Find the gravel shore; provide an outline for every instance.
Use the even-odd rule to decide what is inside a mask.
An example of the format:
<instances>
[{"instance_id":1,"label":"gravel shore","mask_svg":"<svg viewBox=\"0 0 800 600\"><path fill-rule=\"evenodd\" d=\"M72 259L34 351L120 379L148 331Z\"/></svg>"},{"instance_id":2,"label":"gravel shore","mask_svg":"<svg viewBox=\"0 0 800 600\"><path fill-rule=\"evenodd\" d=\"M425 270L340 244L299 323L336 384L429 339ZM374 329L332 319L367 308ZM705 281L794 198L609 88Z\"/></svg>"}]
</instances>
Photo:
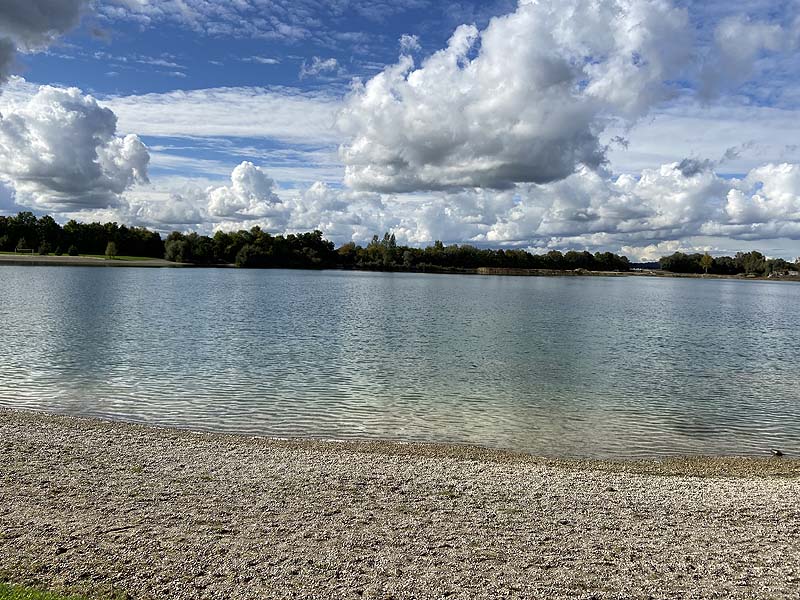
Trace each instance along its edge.
<instances>
[{"instance_id":1,"label":"gravel shore","mask_svg":"<svg viewBox=\"0 0 800 600\"><path fill-rule=\"evenodd\" d=\"M800 461L785 459L699 459L635 462L556 461L471 447L268 440L0 410L0 579L115 598L499 598L800 598Z\"/></svg>"}]
</instances>

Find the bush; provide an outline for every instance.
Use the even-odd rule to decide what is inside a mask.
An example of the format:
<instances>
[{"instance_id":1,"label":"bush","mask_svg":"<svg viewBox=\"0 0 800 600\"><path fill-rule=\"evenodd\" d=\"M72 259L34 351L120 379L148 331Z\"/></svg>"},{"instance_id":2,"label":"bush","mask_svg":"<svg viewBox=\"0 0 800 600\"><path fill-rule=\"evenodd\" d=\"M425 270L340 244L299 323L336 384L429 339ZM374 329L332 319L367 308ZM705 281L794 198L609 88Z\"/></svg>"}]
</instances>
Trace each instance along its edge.
<instances>
[{"instance_id":1,"label":"bush","mask_svg":"<svg viewBox=\"0 0 800 600\"><path fill-rule=\"evenodd\" d=\"M62 256L63 254L63 252L60 246L57 246L54 251L54 255L57 256Z\"/></svg>"},{"instance_id":2,"label":"bush","mask_svg":"<svg viewBox=\"0 0 800 600\"><path fill-rule=\"evenodd\" d=\"M116 258L117 254L117 248L115 242L109 241L106 247L105 254L106 258L112 259Z\"/></svg>"},{"instance_id":3,"label":"bush","mask_svg":"<svg viewBox=\"0 0 800 600\"><path fill-rule=\"evenodd\" d=\"M38 254L41 255L48 255L50 250L49 246L48 246L47 242L42 242L38 250Z\"/></svg>"},{"instance_id":4,"label":"bush","mask_svg":"<svg viewBox=\"0 0 800 600\"><path fill-rule=\"evenodd\" d=\"M71 256L78 256L79 254L77 247L75 245L71 245L68 249L68 255Z\"/></svg>"}]
</instances>

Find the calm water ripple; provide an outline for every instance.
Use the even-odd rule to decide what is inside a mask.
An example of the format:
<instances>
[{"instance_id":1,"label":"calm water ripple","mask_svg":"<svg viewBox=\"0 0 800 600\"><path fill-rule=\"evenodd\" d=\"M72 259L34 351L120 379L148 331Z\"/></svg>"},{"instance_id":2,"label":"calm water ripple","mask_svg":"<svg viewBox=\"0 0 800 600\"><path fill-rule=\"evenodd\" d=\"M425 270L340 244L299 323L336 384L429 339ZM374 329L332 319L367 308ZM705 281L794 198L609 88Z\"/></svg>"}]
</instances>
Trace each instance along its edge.
<instances>
[{"instance_id":1,"label":"calm water ripple","mask_svg":"<svg viewBox=\"0 0 800 600\"><path fill-rule=\"evenodd\" d=\"M519 278L293 271L111 269L2 267L0 274L0 405L202 429L284 437L369 438L480 444L548 455L603 457L638 457L684 454L763 454L770 446L800 454L800 396L798 384L800 285L765 282L631 278Z\"/></svg>"}]
</instances>

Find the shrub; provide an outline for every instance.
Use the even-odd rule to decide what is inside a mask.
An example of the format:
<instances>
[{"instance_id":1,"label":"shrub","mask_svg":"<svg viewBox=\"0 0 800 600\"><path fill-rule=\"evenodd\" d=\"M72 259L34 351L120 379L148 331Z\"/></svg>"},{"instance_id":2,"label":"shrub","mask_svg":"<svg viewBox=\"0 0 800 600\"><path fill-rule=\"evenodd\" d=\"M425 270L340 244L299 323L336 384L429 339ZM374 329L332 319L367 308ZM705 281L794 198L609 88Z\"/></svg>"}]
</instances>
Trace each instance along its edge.
<instances>
[{"instance_id":1,"label":"shrub","mask_svg":"<svg viewBox=\"0 0 800 600\"><path fill-rule=\"evenodd\" d=\"M78 256L79 253L77 248L75 245L71 245L68 249L68 255L71 256Z\"/></svg>"}]
</instances>

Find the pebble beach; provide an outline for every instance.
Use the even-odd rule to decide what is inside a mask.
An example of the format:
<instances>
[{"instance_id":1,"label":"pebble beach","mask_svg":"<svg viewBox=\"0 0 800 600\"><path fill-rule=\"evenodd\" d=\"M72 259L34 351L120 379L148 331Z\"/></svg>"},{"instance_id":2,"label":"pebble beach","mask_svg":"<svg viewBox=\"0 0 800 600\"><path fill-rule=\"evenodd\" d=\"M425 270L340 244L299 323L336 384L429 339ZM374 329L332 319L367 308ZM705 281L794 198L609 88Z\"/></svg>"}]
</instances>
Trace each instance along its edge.
<instances>
[{"instance_id":1,"label":"pebble beach","mask_svg":"<svg viewBox=\"0 0 800 600\"><path fill-rule=\"evenodd\" d=\"M404 444L278 440L206 433L0 409L0 580L103 598L159 599L377 598L800 598L800 462L789 457L676 459L628 462L557 460L473 447Z\"/></svg>"}]
</instances>

